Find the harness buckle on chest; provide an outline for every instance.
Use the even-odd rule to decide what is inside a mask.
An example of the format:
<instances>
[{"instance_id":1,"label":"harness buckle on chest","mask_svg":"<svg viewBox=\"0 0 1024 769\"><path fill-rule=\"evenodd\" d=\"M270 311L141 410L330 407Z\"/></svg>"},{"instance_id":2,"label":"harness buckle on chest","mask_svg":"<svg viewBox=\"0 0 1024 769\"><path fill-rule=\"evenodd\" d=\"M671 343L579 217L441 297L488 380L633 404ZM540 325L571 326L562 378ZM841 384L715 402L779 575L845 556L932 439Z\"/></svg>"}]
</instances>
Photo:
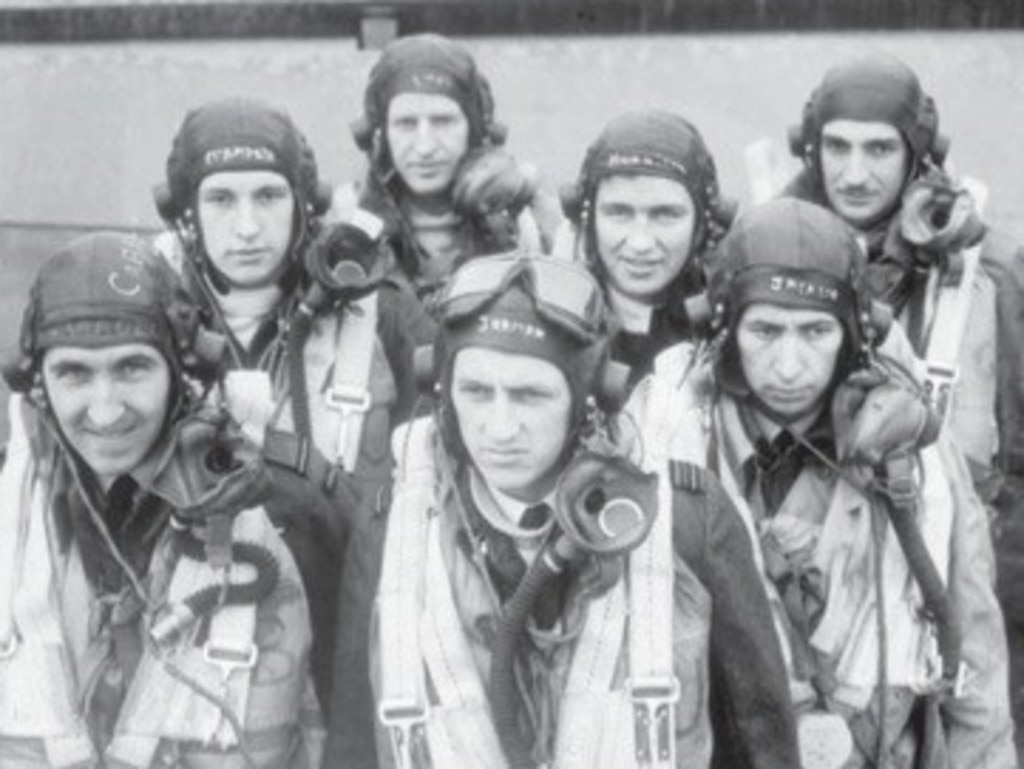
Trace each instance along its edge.
<instances>
[{"instance_id":1,"label":"harness buckle on chest","mask_svg":"<svg viewBox=\"0 0 1024 769\"><path fill-rule=\"evenodd\" d=\"M427 710L414 701L393 699L381 701L378 711L378 717L382 725L386 727L392 743L393 752L398 769L428 769L431 765L426 737L426 726Z\"/></svg>"},{"instance_id":2,"label":"harness buckle on chest","mask_svg":"<svg viewBox=\"0 0 1024 769\"><path fill-rule=\"evenodd\" d=\"M208 640L203 647L203 657L206 662L217 667L221 670L223 679L225 683L236 670L250 670L255 667L259 654L258 646L254 643L250 643L246 649L236 649L221 645L215 645Z\"/></svg>"},{"instance_id":3,"label":"harness buckle on chest","mask_svg":"<svg viewBox=\"0 0 1024 769\"><path fill-rule=\"evenodd\" d=\"M356 456L349 457L348 444L349 433L355 426L352 421L361 417L369 411L372 404L371 394L368 389L351 385L341 384L335 384L325 393L325 400L328 407L339 412L340 416L336 441L337 456L342 462L348 472L354 471Z\"/></svg>"},{"instance_id":4,"label":"harness buckle on chest","mask_svg":"<svg viewBox=\"0 0 1024 769\"><path fill-rule=\"evenodd\" d=\"M956 367L949 367L933 364L928 364L925 382L925 391L931 404L943 419L945 418L949 409L953 386L959 376Z\"/></svg>"},{"instance_id":5,"label":"harness buckle on chest","mask_svg":"<svg viewBox=\"0 0 1024 769\"><path fill-rule=\"evenodd\" d=\"M673 707L680 697L680 687L677 677L632 678L626 683L633 703L634 717L634 742L636 757L639 764L647 765L653 762L671 762L674 743L674 716Z\"/></svg>"}]
</instances>

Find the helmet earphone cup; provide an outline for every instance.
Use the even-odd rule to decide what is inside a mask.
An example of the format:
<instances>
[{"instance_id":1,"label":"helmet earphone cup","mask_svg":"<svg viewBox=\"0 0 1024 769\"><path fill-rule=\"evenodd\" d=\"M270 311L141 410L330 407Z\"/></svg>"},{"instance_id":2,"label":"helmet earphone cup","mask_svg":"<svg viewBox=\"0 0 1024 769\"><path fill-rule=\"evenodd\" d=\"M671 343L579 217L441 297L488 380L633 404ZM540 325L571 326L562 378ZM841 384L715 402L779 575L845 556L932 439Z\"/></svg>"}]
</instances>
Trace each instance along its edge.
<instances>
[{"instance_id":1,"label":"helmet earphone cup","mask_svg":"<svg viewBox=\"0 0 1024 769\"><path fill-rule=\"evenodd\" d=\"M559 197L562 210L567 219L574 225L578 226L582 217L584 202L584 190L582 185L579 181L562 186L559 190Z\"/></svg>"},{"instance_id":2,"label":"helmet earphone cup","mask_svg":"<svg viewBox=\"0 0 1024 769\"><path fill-rule=\"evenodd\" d=\"M373 142L373 136L375 128L364 114L350 123L350 130L357 147L362 151L366 153L370 152Z\"/></svg>"},{"instance_id":3,"label":"helmet earphone cup","mask_svg":"<svg viewBox=\"0 0 1024 769\"><path fill-rule=\"evenodd\" d=\"M176 202L169 185L164 181L155 185L152 190L153 200L158 213L165 222L172 223L182 216L182 209Z\"/></svg>"},{"instance_id":4,"label":"helmet earphone cup","mask_svg":"<svg viewBox=\"0 0 1024 769\"><path fill-rule=\"evenodd\" d=\"M331 184L324 180L317 180L311 199L309 202L311 212L313 216L318 217L323 216L331 207L333 200L333 188Z\"/></svg>"}]
</instances>

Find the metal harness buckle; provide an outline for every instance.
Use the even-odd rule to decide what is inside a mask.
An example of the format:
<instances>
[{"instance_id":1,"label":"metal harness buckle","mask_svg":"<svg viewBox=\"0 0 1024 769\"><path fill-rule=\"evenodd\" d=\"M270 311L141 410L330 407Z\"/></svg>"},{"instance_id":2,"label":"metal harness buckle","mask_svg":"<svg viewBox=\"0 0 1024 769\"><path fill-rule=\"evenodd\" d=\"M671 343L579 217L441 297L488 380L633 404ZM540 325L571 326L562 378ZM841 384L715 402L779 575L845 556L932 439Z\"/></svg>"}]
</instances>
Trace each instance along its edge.
<instances>
[{"instance_id":1,"label":"metal harness buckle","mask_svg":"<svg viewBox=\"0 0 1024 769\"><path fill-rule=\"evenodd\" d=\"M637 761L642 765L649 765L654 761L671 763L674 750L674 717L673 706L680 698L680 687L677 677L634 678L627 683L634 709L634 744Z\"/></svg>"},{"instance_id":2,"label":"metal harness buckle","mask_svg":"<svg viewBox=\"0 0 1024 769\"><path fill-rule=\"evenodd\" d=\"M952 395L952 388L958 377L958 368L938 365L928 364L925 382L925 391L930 403L942 419L946 419Z\"/></svg>"},{"instance_id":3,"label":"metal harness buckle","mask_svg":"<svg viewBox=\"0 0 1024 769\"><path fill-rule=\"evenodd\" d=\"M412 700L386 700L379 703L378 716L380 723L386 727L391 739L393 753L398 769L428 769L431 765L428 745L426 739L426 727L427 709Z\"/></svg>"},{"instance_id":4,"label":"metal harness buckle","mask_svg":"<svg viewBox=\"0 0 1024 769\"><path fill-rule=\"evenodd\" d=\"M337 458L346 464L346 469L354 469L354 459L346 456L348 433L351 427L350 421L354 416L364 414L369 411L372 404L371 394L367 389L349 385L336 385L327 391L325 397L327 406L340 412L340 418L337 437Z\"/></svg>"},{"instance_id":5,"label":"metal harness buckle","mask_svg":"<svg viewBox=\"0 0 1024 769\"><path fill-rule=\"evenodd\" d=\"M227 647L214 647L209 641L203 645L203 657L206 662L220 668L224 680L227 681L236 670L248 670L255 667L259 654L257 644L250 644L247 650L240 650Z\"/></svg>"}]
</instances>

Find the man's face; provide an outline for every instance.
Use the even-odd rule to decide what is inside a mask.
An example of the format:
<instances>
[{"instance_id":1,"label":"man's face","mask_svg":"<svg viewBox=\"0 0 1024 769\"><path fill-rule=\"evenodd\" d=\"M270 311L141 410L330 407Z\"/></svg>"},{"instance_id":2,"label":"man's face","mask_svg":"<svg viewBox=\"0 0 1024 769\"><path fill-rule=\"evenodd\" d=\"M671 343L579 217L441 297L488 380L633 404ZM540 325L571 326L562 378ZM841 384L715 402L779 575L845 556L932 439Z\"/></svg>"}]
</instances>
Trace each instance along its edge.
<instances>
[{"instance_id":1,"label":"man's face","mask_svg":"<svg viewBox=\"0 0 1024 769\"><path fill-rule=\"evenodd\" d=\"M820 157L825 191L831 208L855 228L867 229L890 213L895 207L901 196L908 172L909 152L901 135L895 127L887 123L846 120L837 120L826 123L822 130Z\"/></svg>"},{"instance_id":2,"label":"man's face","mask_svg":"<svg viewBox=\"0 0 1024 769\"><path fill-rule=\"evenodd\" d=\"M753 394L772 411L790 422L817 412L822 405L833 378L844 337L844 330L838 319L830 313L818 310L790 308L766 303L754 303L745 310L737 326L737 345L744 377Z\"/></svg>"},{"instance_id":3,"label":"man's face","mask_svg":"<svg viewBox=\"0 0 1024 769\"><path fill-rule=\"evenodd\" d=\"M206 252L212 263L227 279L232 287L242 289L262 288L275 282L286 269L288 251L292 241L295 205L294 193L287 179L277 172L261 170L248 171L227 171L211 174L202 180L198 193L198 215Z\"/></svg>"},{"instance_id":4,"label":"man's face","mask_svg":"<svg viewBox=\"0 0 1024 769\"><path fill-rule=\"evenodd\" d=\"M408 92L398 94L389 103L386 130L386 137L394 167L413 196L429 197L444 194L451 185L460 162L467 153L469 145L469 121L456 100L443 95Z\"/></svg>"},{"instance_id":5,"label":"man's face","mask_svg":"<svg viewBox=\"0 0 1024 769\"><path fill-rule=\"evenodd\" d=\"M479 347L469 347L458 352L455 359L451 387L451 398L462 441L472 461L487 483L499 491L525 502L536 502L552 490L561 469L559 462L569 436L572 401L568 382L560 370L550 362L531 356L506 353Z\"/></svg>"},{"instance_id":6,"label":"man's face","mask_svg":"<svg viewBox=\"0 0 1024 769\"><path fill-rule=\"evenodd\" d=\"M682 269L690 254L695 224L695 212L692 198L682 183L662 177L638 175L608 177L599 184L595 200L595 224L598 253L613 288L627 296L648 303L660 300L660 295Z\"/></svg>"},{"instance_id":7,"label":"man's face","mask_svg":"<svg viewBox=\"0 0 1024 769\"><path fill-rule=\"evenodd\" d=\"M45 352L42 363L43 381L48 400L62 432L71 446L94 472L104 489L108 489L116 478L134 470L147 455L158 439L170 406L171 388L170 367L161 353L149 344L131 343L93 349L68 346L53 348Z\"/></svg>"}]
</instances>

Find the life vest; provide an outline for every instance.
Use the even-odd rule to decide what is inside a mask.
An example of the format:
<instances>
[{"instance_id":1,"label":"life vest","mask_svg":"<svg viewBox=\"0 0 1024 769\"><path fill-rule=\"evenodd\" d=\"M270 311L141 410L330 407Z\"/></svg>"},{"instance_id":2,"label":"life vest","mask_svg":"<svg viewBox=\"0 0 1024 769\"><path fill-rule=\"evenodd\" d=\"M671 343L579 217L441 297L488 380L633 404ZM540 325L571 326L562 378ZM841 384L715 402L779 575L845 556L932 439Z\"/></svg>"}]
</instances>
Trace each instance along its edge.
<instances>
[{"instance_id":1,"label":"life vest","mask_svg":"<svg viewBox=\"0 0 1024 769\"><path fill-rule=\"evenodd\" d=\"M708 715L707 640L711 600L697 578L672 550L672 489L667 477L659 480L659 509L650 535L628 558L628 576L588 604L586 619L572 650L567 669L551 675L565 682L558 702L557 733L551 767L570 769L641 767L708 767L711 749ZM439 468L443 458L432 420L420 419L395 431L394 447L399 467L388 525L382 576L377 599L379 664L378 717L391 742L394 758L401 767L443 766L447 769L508 766L492 720L484 681L490 657L465 622L466 602L474 591L486 606L483 591L451 584L472 565L446 562L444 529L453 511L443 509L448 490Z\"/></svg>"},{"instance_id":2,"label":"life vest","mask_svg":"<svg viewBox=\"0 0 1024 769\"><path fill-rule=\"evenodd\" d=\"M239 750L240 734L257 767L317 768L324 738L306 664L310 641L308 611L292 559L259 507L241 512L233 521L232 541L256 543L272 552L281 567L278 587L264 603L222 607L212 616L206 642L196 646L190 633L159 646L147 637L135 672L127 687L109 745L95 745L90 737L82 701L84 683L106 655L103 625L93 627L99 603L87 580L76 543L62 553L55 539L50 490L40 472L22 422L22 396L14 395L11 404L12 435L6 465L0 479L0 526L3 554L0 564L0 757L6 744L31 745L45 764L57 768L106 766L121 769L144 769L175 756L188 769L247 766ZM172 557L171 532L167 530L156 547L144 582L152 605L173 608L202 586L221 584L221 575L204 561ZM233 581L252 580L251 566L237 563ZM134 633L148 636L149 618L145 612L135 623Z\"/></svg>"},{"instance_id":3,"label":"life vest","mask_svg":"<svg viewBox=\"0 0 1024 769\"><path fill-rule=\"evenodd\" d=\"M772 519L758 523L731 462L732 439L743 434L735 402L723 395L713 407L706 381L708 373L695 358L697 349L684 343L663 352L656 361L655 374L628 407L640 424L646 451L663 451L670 457L684 456L690 461L706 467L710 445L717 446L716 468L722 485L735 504L748 530L772 609L790 677L793 698L796 705L814 700L814 690L795 674L792 629L776 585L767 573L762 537L771 533L776 540L791 541L810 535L815 537L814 564L827 579L827 605L809 643L833 662L839 687L832 696L844 705L859 709L865 707L877 683L879 653L870 502L855 488L840 478L825 498L815 491L825 487L812 469L805 469L781 508ZM923 601L895 536L885 538L882 564L887 625L887 685L928 692L938 681L940 673L932 626L923 615ZM943 578L947 580L954 505L937 445L921 450L921 526L927 547Z\"/></svg>"}]
</instances>

